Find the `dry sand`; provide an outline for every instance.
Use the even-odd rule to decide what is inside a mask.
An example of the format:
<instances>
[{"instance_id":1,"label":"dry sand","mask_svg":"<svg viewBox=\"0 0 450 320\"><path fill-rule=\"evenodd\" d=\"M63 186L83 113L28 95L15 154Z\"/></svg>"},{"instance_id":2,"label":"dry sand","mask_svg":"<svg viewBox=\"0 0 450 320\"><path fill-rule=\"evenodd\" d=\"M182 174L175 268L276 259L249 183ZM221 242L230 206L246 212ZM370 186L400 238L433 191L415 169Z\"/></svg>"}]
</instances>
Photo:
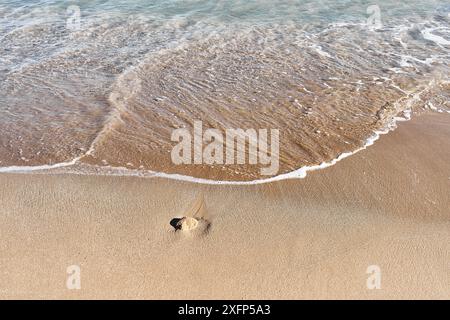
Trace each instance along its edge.
<instances>
[{"instance_id":1,"label":"dry sand","mask_svg":"<svg viewBox=\"0 0 450 320\"><path fill-rule=\"evenodd\" d=\"M450 115L422 115L406 123L401 123L396 131L384 136L373 146L324 170L310 173L306 179L285 181L255 186L209 186L161 179L64 175L0 175L0 298L181 298L197 299L216 298L250 299L301 298L450 298ZM205 200L205 214L211 225L201 233L174 232L169 223L173 217L181 217L202 194ZM66 289L67 269L69 265L79 265L81 269L81 290ZM366 285L368 265L378 265L381 269L381 290L368 290Z\"/></svg>"}]
</instances>

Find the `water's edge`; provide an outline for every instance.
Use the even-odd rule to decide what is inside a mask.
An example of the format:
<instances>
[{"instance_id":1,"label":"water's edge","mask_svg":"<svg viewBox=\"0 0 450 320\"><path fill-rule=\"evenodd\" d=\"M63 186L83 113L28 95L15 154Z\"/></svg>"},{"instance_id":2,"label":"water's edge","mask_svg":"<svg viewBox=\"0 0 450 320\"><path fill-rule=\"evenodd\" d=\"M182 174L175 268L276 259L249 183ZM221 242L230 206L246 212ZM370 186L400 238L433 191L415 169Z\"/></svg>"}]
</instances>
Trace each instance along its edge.
<instances>
[{"instance_id":1,"label":"water's edge","mask_svg":"<svg viewBox=\"0 0 450 320\"><path fill-rule=\"evenodd\" d=\"M332 166L338 163L338 162L372 146L381 136L395 130L398 122L409 121L412 117L412 111L408 109L402 112L403 115L394 117L392 122L387 125L385 129L374 132L372 136L368 138L363 146L351 152L343 153L331 161L311 166L305 166L293 171L275 176L270 178L247 181L239 181L213 180L183 175L160 172L132 170L121 167L101 167L104 169L112 170L112 172L103 172L96 175L109 176L133 176L149 178L163 178L171 180L175 180L200 184L213 185L253 185L264 184L279 181L293 179L302 179L306 177L308 172L324 169ZM52 174L54 169L65 168L69 171L56 173L59 174L92 175L90 173L78 171L70 171L70 167L77 165L79 160L84 157L84 155L74 159L71 161L50 165L22 167L17 166L5 167L0 167L0 173L9 173L28 174L32 173L47 174Z\"/></svg>"}]
</instances>

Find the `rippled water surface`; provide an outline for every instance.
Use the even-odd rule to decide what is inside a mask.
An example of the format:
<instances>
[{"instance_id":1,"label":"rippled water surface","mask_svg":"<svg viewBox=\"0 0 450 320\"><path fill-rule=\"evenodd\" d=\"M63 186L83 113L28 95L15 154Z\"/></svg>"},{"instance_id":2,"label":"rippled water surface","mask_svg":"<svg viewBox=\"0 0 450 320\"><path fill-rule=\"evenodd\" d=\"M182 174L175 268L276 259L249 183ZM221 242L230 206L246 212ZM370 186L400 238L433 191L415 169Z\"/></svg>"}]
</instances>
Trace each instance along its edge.
<instances>
[{"instance_id":1,"label":"rippled water surface","mask_svg":"<svg viewBox=\"0 0 450 320\"><path fill-rule=\"evenodd\" d=\"M171 132L177 128L191 128L194 120L202 120L205 128L280 128L280 174L306 166L313 166L359 148L376 132L392 125L393 119L410 110L420 112L425 109L437 112L449 112L450 4L444 1L378 1L375 7L371 1L296 1L292 0L170 1L2 1L0 9L0 171L51 167L63 164L75 165L78 172L108 173L112 168L128 168L121 173L165 172L221 180L259 180L257 166L174 166L169 155L172 149Z\"/></svg>"}]
</instances>

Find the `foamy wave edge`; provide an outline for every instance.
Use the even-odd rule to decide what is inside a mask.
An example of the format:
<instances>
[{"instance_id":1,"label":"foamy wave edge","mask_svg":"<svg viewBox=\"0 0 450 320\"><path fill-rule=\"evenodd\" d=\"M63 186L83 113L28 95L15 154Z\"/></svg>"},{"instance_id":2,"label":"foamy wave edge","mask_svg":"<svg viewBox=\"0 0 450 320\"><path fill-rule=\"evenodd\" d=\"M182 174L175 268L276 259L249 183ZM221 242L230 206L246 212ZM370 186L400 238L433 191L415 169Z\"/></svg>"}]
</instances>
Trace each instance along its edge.
<instances>
[{"instance_id":1,"label":"foamy wave edge","mask_svg":"<svg viewBox=\"0 0 450 320\"><path fill-rule=\"evenodd\" d=\"M367 139L365 144L361 147L351 152L342 153L336 158L328 162L324 162L318 165L310 166L305 166L291 172L281 174L271 178L248 181L221 181L198 178L177 174L155 173L155 177L168 178L168 179L192 182L201 184L220 185L253 185L262 184L291 179L302 179L306 177L308 172L327 168L332 166L344 159L361 151L366 149L374 144L380 137L382 135L389 133L397 128L397 122L410 121L412 112L410 109L403 111L403 117L398 116L393 118L393 122L388 125L385 130L375 131L371 137Z\"/></svg>"},{"instance_id":2,"label":"foamy wave edge","mask_svg":"<svg viewBox=\"0 0 450 320\"><path fill-rule=\"evenodd\" d=\"M264 184L279 181L293 179L302 179L306 177L308 172L327 168L332 166L344 159L361 151L366 149L374 144L381 136L390 132L397 128L397 122L407 121L411 119L412 109L407 109L402 112L404 117L398 116L394 117L391 123L388 124L385 129L379 131L375 131L372 136L368 138L363 146L351 152L342 153L336 158L328 162L324 162L320 164L312 166L305 166L290 172L278 175L270 178L247 181L232 181L212 180L177 174L172 174L161 172L145 171L146 175L139 174L136 170L132 170L122 167L116 167L106 166L101 168L112 170L117 170L118 174L110 173L103 174L109 176L119 175L122 176L134 176L154 178L163 178L200 184L215 185L253 185ZM24 174L34 172L47 171L60 168L75 166L84 155L76 158L68 162L59 163L51 165L31 166L20 166L0 167L0 173L20 173ZM67 174L89 175L89 173L78 172L63 172Z\"/></svg>"}]
</instances>

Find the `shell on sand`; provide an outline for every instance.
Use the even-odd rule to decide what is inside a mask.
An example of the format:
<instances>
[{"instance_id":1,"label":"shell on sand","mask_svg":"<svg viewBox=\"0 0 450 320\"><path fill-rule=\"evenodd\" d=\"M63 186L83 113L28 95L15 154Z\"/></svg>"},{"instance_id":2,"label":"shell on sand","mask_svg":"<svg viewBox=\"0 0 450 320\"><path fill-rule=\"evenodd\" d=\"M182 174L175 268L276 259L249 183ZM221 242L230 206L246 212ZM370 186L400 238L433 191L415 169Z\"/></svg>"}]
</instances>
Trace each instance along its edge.
<instances>
[{"instance_id":1,"label":"shell on sand","mask_svg":"<svg viewBox=\"0 0 450 320\"><path fill-rule=\"evenodd\" d=\"M191 231L197 228L199 223L197 219L190 217L183 217L177 224L177 225L181 230L186 231Z\"/></svg>"},{"instance_id":2,"label":"shell on sand","mask_svg":"<svg viewBox=\"0 0 450 320\"><path fill-rule=\"evenodd\" d=\"M190 233L194 233L198 235L203 234L209 229L210 223L206 218L206 210L205 203L203 195L200 195L193 204L190 209L186 211L183 218L176 218L172 219L170 223L172 227L174 227L176 231L179 230L185 231Z\"/></svg>"}]
</instances>

